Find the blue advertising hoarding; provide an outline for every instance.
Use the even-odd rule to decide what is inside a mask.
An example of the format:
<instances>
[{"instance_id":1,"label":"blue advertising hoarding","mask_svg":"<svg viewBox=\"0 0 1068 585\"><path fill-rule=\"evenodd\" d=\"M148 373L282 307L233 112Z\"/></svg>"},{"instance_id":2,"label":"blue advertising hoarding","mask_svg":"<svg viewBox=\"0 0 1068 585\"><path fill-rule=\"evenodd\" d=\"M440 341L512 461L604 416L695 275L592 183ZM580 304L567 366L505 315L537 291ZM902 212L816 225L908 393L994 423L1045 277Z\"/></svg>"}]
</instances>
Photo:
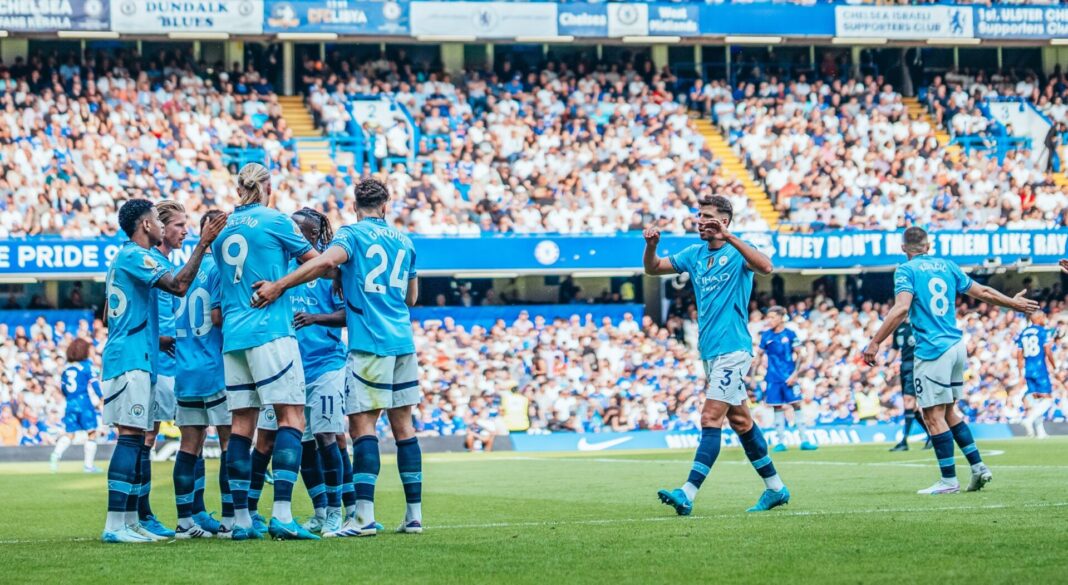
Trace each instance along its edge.
<instances>
[{"instance_id":1,"label":"blue advertising hoarding","mask_svg":"<svg viewBox=\"0 0 1068 585\"><path fill-rule=\"evenodd\" d=\"M0 2L0 30L11 32L53 32L62 30L83 31L102 31L111 29L109 0L64 0L62 1L32 1L18 2L12 1Z\"/></svg>"},{"instance_id":2,"label":"blue advertising hoarding","mask_svg":"<svg viewBox=\"0 0 1068 585\"><path fill-rule=\"evenodd\" d=\"M1054 6L1045 7L1039 6L1017 6L1013 7L975 7L975 33L978 38L995 39L1022 39L1026 38L1037 39L1068 36L1068 9Z\"/></svg>"},{"instance_id":3,"label":"blue advertising hoarding","mask_svg":"<svg viewBox=\"0 0 1068 585\"><path fill-rule=\"evenodd\" d=\"M424 274L486 271L554 272L640 270L644 241L638 232L611 236L524 235L473 237L438 237L416 236L412 238L419 253L419 271ZM901 251L902 232L837 231L814 234L753 233L741 235L771 257L777 270L794 271L812 269L888 269L906 260ZM1022 261L1037 265L1055 265L1059 259L1068 257L1068 230L1004 231L949 231L932 233L932 254L953 260L965 267L986 265L992 261L1007 266ZM89 239L29 238L0 241L0 275L33 277L102 275L118 249L119 239ZM663 235L659 249L662 255L675 253L699 241L694 235ZM181 262L188 256L192 242L175 258Z\"/></svg>"},{"instance_id":4,"label":"blue advertising hoarding","mask_svg":"<svg viewBox=\"0 0 1068 585\"><path fill-rule=\"evenodd\" d=\"M558 5L557 24L557 31L559 35L566 36L599 38L604 38L608 36L608 23L607 6L603 4L593 4L575 3Z\"/></svg>"},{"instance_id":5,"label":"blue advertising hoarding","mask_svg":"<svg viewBox=\"0 0 1068 585\"><path fill-rule=\"evenodd\" d=\"M831 36L835 34L835 17L834 4L819 4L811 6L802 6L789 4L769 3L767 4L721 4L703 5L700 9L700 35L772 35L795 36Z\"/></svg>"},{"instance_id":6,"label":"blue advertising hoarding","mask_svg":"<svg viewBox=\"0 0 1068 585\"><path fill-rule=\"evenodd\" d=\"M263 30L268 33L286 32L319 33L324 32L351 35L409 36L409 2L388 1L384 2L340 0L269 0L265 5Z\"/></svg>"},{"instance_id":7,"label":"blue advertising hoarding","mask_svg":"<svg viewBox=\"0 0 1068 585\"><path fill-rule=\"evenodd\" d=\"M699 36L702 32L700 24L700 17L701 5L681 4L651 4L648 10L648 31L651 36Z\"/></svg>"},{"instance_id":8,"label":"blue advertising hoarding","mask_svg":"<svg viewBox=\"0 0 1068 585\"><path fill-rule=\"evenodd\" d=\"M581 434L571 433L536 434L510 434L514 450L530 452L582 452L673 449L695 449L700 439L700 430L682 431L642 431ZM880 423L869 425L823 425L810 428L805 438L819 446L898 442L901 437L901 424ZM970 424L974 438L981 440L1009 439L1014 436L1008 423ZM741 446L736 434L728 428L723 431L723 445L729 447ZM764 430L769 445L775 445L781 442L777 432L773 430ZM786 443L797 444L801 438L796 431L790 431ZM925 436L922 431L911 436L911 440L923 440Z\"/></svg>"}]
</instances>

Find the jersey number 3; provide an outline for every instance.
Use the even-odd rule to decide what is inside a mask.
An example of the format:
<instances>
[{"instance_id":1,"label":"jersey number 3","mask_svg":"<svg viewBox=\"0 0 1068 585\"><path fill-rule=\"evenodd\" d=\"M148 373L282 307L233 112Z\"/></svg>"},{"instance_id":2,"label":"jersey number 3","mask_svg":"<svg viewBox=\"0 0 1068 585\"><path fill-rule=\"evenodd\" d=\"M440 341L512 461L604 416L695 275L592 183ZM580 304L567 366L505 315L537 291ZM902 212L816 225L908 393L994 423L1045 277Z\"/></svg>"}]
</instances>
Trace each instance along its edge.
<instances>
[{"instance_id":1,"label":"jersey number 3","mask_svg":"<svg viewBox=\"0 0 1068 585\"><path fill-rule=\"evenodd\" d=\"M376 280L388 270L389 259L386 251L380 244L374 244L368 248L365 257L369 259L378 258L378 264L366 275L364 284L365 291L369 293L382 294L386 293L387 287ZM401 248L398 252L389 276L389 286L406 291L407 281L407 271L401 271L407 251Z\"/></svg>"}]
</instances>

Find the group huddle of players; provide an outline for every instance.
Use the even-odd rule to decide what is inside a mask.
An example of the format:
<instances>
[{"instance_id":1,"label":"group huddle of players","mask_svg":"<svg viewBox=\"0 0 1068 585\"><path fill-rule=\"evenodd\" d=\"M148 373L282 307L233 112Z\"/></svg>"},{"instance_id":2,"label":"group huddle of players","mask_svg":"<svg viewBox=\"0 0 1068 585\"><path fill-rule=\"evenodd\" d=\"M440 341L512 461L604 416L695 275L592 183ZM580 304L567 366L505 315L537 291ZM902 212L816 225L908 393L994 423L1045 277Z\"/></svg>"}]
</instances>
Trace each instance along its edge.
<instances>
[{"instance_id":1,"label":"group huddle of players","mask_svg":"<svg viewBox=\"0 0 1068 585\"><path fill-rule=\"evenodd\" d=\"M308 207L288 217L268 206L271 190L268 169L255 163L244 166L237 177L240 205L229 215L213 210L202 217L199 240L185 265L176 270L166 258L187 235L186 214L178 202L127 201L119 211L119 225L128 238L110 265L107 280L108 339L103 351L101 398L105 423L117 427L119 438L108 468L108 510L103 542L141 543L175 538L294 539L374 535L383 528L374 520L374 492L381 465L375 423L385 411L397 446L397 464L406 499L406 512L398 533L421 533L422 462L411 410L421 400L409 310L418 297L414 247L408 237L385 223L389 194L380 182L365 179L354 187L358 221L333 233L328 219ZM901 451L916 420L927 431L942 477L919 494L959 493L953 444L959 447L972 469L968 491L980 490L993 478L955 404L961 395L967 350L954 313L959 293L1032 316L1032 324L1016 339L1036 418L1028 423L1042 435L1041 416L1049 406L1049 341L1037 303L1020 294L1011 298L972 280L950 261L930 256L927 232L909 227L902 248L910 260L895 272L895 303L862 357L875 366L883 342L893 334L900 356L906 415ZM657 492L660 500L685 516L720 453L723 427L729 423L766 488L749 512L767 511L790 502L790 493L775 468L765 438L750 414L745 379L755 359L746 315L754 276L774 270L769 258L728 230L734 212L728 198L715 196L701 202L697 221L701 241L666 258L658 257L659 229L645 229L644 271L650 275L689 274L698 306L700 352L707 377L699 446L684 485ZM773 308L759 346L768 359L767 401L775 407L780 439L796 402L796 337L785 325L785 310ZM152 514L150 452L160 421L175 420L182 434L173 474L179 525L171 531ZM67 431L96 428L82 412L90 378L87 344L71 343L63 386L71 395ZM205 511L203 447L208 426L216 427L224 454L219 476L223 516L219 522ZM290 503L299 472L315 507L315 516L299 525L293 517ZM272 465L275 498L269 524L257 511L268 465ZM802 450L813 450L802 422L797 416ZM347 348L339 332L347 327Z\"/></svg>"},{"instance_id":2,"label":"group huddle of players","mask_svg":"<svg viewBox=\"0 0 1068 585\"><path fill-rule=\"evenodd\" d=\"M108 339L103 350L102 397L104 423L117 426L119 438L108 468L108 510L103 542L140 543L176 538L295 539L375 535L381 528L374 516L374 492L381 465L375 423L386 411L397 448L397 463L406 499L406 512L398 533L421 533L422 459L410 412L421 399L409 309L418 295L414 247L407 236L388 226L384 219L389 199L385 186L375 180L362 181L355 189L359 222L333 232L327 218L307 207L289 217L267 206L272 191L268 169L255 163L244 166L237 177L240 205L230 214L210 210L201 220L201 236L184 267L171 267L167 254L180 247L187 230L185 210L175 201L128 200L119 211L119 225L128 238L110 265L107 280ZM171 531L151 511L151 447L160 422L174 420L182 433L173 473L178 525ZM217 428L224 458L219 475L223 517L218 521L205 511L203 447L208 426ZM315 516L300 525L293 517L290 503L299 472L315 507ZM258 501L269 464L273 471L274 501L269 524L258 512ZM347 348L339 331L348 329ZM348 459L349 437L354 455Z\"/></svg>"}]
</instances>

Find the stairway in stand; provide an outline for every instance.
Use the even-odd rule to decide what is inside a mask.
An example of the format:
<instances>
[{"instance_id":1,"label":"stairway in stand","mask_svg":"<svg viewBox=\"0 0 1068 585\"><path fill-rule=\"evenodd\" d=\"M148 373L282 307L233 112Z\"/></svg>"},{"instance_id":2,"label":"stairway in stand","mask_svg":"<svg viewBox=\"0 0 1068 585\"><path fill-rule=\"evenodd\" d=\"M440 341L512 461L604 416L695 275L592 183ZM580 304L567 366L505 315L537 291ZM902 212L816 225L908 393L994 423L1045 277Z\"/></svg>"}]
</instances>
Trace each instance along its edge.
<instances>
[{"instance_id":1,"label":"stairway in stand","mask_svg":"<svg viewBox=\"0 0 1068 585\"><path fill-rule=\"evenodd\" d=\"M324 137L321 131L315 128L313 118L303 102L303 96L279 96L279 102L282 107L282 116L288 125L292 129L294 138L303 139L296 143L296 150L301 170L310 170L313 164L320 172L329 173L334 172L335 164L330 154L329 141ZM310 138L321 138L321 140L306 140Z\"/></svg>"},{"instance_id":2,"label":"stairway in stand","mask_svg":"<svg viewBox=\"0 0 1068 585\"><path fill-rule=\"evenodd\" d=\"M954 144L950 144L951 138L946 129L938 127L925 105L921 104L916 97L903 97L902 101L906 107L906 112L915 118L927 121L935 131L935 136L940 146L944 147L953 162L960 162L964 154L959 145Z\"/></svg>"},{"instance_id":3,"label":"stairway in stand","mask_svg":"<svg viewBox=\"0 0 1068 585\"><path fill-rule=\"evenodd\" d=\"M780 218L764 188L755 181L744 162L729 144L719 129L707 119L700 118L695 120L698 131L704 138L709 149L717 160L721 161L727 174L736 177L743 183L746 195L753 203L756 209L772 230L778 230Z\"/></svg>"}]
</instances>

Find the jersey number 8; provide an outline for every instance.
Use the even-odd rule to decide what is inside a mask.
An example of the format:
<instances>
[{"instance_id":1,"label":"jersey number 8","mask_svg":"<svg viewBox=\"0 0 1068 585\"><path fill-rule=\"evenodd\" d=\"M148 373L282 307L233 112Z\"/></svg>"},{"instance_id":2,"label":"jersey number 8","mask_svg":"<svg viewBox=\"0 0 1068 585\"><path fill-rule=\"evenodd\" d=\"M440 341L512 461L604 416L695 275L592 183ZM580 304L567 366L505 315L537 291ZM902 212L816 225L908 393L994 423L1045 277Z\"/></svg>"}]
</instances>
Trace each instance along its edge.
<instances>
[{"instance_id":1,"label":"jersey number 8","mask_svg":"<svg viewBox=\"0 0 1068 585\"><path fill-rule=\"evenodd\" d=\"M947 294L949 290L947 283L943 279L935 277L930 280L928 286L929 291L932 295L929 304L931 312L936 316L941 317L948 313L950 306L950 301Z\"/></svg>"}]
</instances>

